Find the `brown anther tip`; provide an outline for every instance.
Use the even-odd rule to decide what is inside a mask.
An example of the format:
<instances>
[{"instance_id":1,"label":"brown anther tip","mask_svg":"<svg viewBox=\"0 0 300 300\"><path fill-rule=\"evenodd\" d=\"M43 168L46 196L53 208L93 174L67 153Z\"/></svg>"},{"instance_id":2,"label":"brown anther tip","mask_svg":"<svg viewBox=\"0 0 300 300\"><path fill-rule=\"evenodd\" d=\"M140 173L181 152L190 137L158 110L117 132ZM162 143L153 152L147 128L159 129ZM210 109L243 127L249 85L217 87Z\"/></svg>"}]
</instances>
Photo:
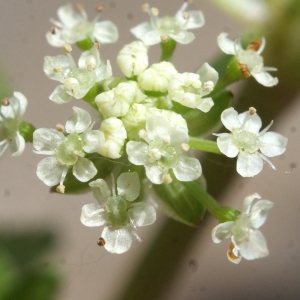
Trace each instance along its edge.
<instances>
[{"instance_id":1,"label":"brown anther tip","mask_svg":"<svg viewBox=\"0 0 300 300\"><path fill-rule=\"evenodd\" d=\"M95 8L97 12L101 12L104 11L104 6L100 4L97 4Z\"/></svg>"},{"instance_id":2,"label":"brown anther tip","mask_svg":"<svg viewBox=\"0 0 300 300\"><path fill-rule=\"evenodd\" d=\"M100 247L105 245L106 243L105 239L101 237L100 237L97 242L98 246L100 246Z\"/></svg>"},{"instance_id":3,"label":"brown anther tip","mask_svg":"<svg viewBox=\"0 0 300 300\"><path fill-rule=\"evenodd\" d=\"M238 66L242 74L247 78L251 76L251 75L248 69L246 64L244 64L238 63Z\"/></svg>"},{"instance_id":4,"label":"brown anther tip","mask_svg":"<svg viewBox=\"0 0 300 300\"><path fill-rule=\"evenodd\" d=\"M56 192L63 194L64 194L65 190L65 186L63 185L58 185L56 188Z\"/></svg>"},{"instance_id":5,"label":"brown anther tip","mask_svg":"<svg viewBox=\"0 0 300 300\"><path fill-rule=\"evenodd\" d=\"M255 114L257 110L253 107L250 107L249 110L248 110L250 115L254 115Z\"/></svg>"},{"instance_id":6,"label":"brown anther tip","mask_svg":"<svg viewBox=\"0 0 300 300\"><path fill-rule=\"evenodd\" d=\"M84 10L83 5L79 4L76 4L75 6L78 12L82 12Z\"/></svg>"},{"instance_id":7,"label":"brown anther tip","mask_svg":"<svg viewBox=\"0 0 300 300\"><path fill-rule=\"evenodd\" d=\"M155 17L159 15L159 10L157 8L153 7L149 10L151 10L151 14Z\"/></svg>"},{"instance_id":8,"label":"brown anther tip","mask_svg":"<svg viewBox=\"0 0 300 300\"><path fill-rule=\"evenodd\" d=\"M163 34L160 36L161 42L166 43L164 42L168 42L169 38L169 36L165 34Z\"/></svg>"},{"instance_id":9,"label":"brown anther tip","mask_svg":"<svg viewBox=\"0 0 300 300\"><path fill-rule=\"evenodd\" d=\"M190 17L189 11L188 13L186 10L183 14L183 18L185 19L189 19Z\"/></svg>"},{"instance_id":10,"label":"brown anther tip","mask_svg":"<svg viewBox=\"0 0 300 300\"><path fill-rule=\"evenodd\" d=\"M262 39L260 38L258 38L254 40L248 44L247 49L248 50L258 51L262 43Z\"/></svg>"},{"instance_id":11,"label":"brown anther tip","mask_svg":"<svg viewBox=\"0 0 300 300\"><path fill-rule=\"evenodd\" d=\"M56 130L59 132L63 132L64 130L64 126L62 124L58 123L56 126Z\"/></svg>"},{"instance_id":12,"label":"brown anther tip","mask_svg":"<svg viewBox=\"0 0 300 300\"><path fill-rule=\"evenodd\" d=\"M194 1L192 0L184 0L184 2L186 2L190 4Z\"/></svg>"},{"instance_id":13,"label":"brown anther tip","mask_svg":"<svg viewBox=\"0 0 300 300\"><path fill-rule=\"evenodd\" d=\"M1 102L3 106L9 106L10 104L10 102L9 98L4 98Z\"/></svg>"},{"instance_id":14,"label":"brown anther tip","mask_svg":"<svg viewBox=\"0 0 300 300\"><path fill-rule=\"evenodd\" d=\"M93 46L94 45L97 49L100 49L100 43L98 42L94 42Z\"/></svg>"},{"instance_id":15,"label":"brown anther tip","mask_svg":"<svg viewBox=\"0 0 300 300\"><path fill-rule=\"evenodd\" d=\"M238 258L233 252L233 248L234 250L235 246L233 242L231 242L227 253L228 257L232 260L230 261L235 261L239 260L239 256Z\"/></svg>"},{"instance_id":16,"label":"brown anther tip","mask_svg":"<svg viewBox=\"0 0 300 300\"><path fill-rule=\"evenodd\" d=\"M51 34L56 34L56 27L52 26L50 29Z\"/></svg>"},{"instance_id":17,"label":"brown anther tip","mask_svg":"<svg viewBox=\"0 0 300 300\"><path fill-rule=\"evenodd\" d=\"M143 12L147 12L149 10L149 6L150 7L148 3L144 3L141 7L141 8Z\"/></svg>"}]
</instances>

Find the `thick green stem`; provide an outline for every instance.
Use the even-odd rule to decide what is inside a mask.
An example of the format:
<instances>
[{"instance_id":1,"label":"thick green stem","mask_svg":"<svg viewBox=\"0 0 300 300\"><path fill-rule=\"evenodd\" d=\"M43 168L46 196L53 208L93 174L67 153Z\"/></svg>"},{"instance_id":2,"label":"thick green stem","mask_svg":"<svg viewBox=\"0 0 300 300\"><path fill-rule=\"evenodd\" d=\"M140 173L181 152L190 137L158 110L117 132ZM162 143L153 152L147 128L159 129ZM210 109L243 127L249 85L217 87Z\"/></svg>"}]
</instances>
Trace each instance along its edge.
<instances>
[{"instance_id":1,"label":"thick green stem","mask_svg":"<svg viewBox=\"0 0 300 300\"><path fill-rule=\"evenodd\" d=\"M208 152L218 154L222 154L219 149L216 142L200 138L194 137L190 137L189 146L193 149Z\"/></svg>"},{"instance_id":2,"label":"thick green stem","mask_svg":"<svg viewBox=\"0 0 300 300\"><path fill-rule=\"evenodd\" d=\"M165 42L161 42L161 46L162 52L161 56L160 61L165 61L170 62L172 59L173 53L176 47L176 41L170 38Z\"/></svg>"}]
</instances>

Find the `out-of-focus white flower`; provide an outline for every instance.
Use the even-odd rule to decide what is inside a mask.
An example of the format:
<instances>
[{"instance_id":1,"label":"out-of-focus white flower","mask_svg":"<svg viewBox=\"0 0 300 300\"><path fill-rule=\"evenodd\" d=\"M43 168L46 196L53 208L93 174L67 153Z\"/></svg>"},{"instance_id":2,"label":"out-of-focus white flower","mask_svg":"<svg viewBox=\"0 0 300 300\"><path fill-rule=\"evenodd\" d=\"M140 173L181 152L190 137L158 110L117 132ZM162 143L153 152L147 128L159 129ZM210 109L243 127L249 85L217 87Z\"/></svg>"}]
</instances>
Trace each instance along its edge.
<instances>
[{"instance_id":1,"label":"out-of-focus white flower","mask_svg":"<svg viewBox=\"0 0 300 300\"><path fill-rule=\"evenodd\" d=\"M275 170L275 166L266 158L280 155L285 152L288 139L277 133L273 132L267 132L273 122L259 133L262 123L260 118L256 113L256 111L252 106L249 111L239 114L233 108L225 109L221 115L221 121L226 128L231 131L231 134L227 133L215 134L214 135L218 136L217 143L219 148L222 153L229 157L234 157L238 155L237 164L237 172L244 177L252 177L258 174L262 169L264 160L269 163L271 167Z\"/></svg>"},{"instance_id":2,"label":"out-of-focus white flower","mask_svg":"<svg viewBox=\"0 0 300 300\"><path fill-rule=\"evenodd\" d=\"M168 86L171 79L178 73L173 64L172 63L163 61L163 62L153 64L152 66L141 73L138 77L138 83L141 88L146 91L166 93L168 89Z\"/></svg>"},{"instance_id":3,"label":"out-of-focus white flower","mask_svg":"<svg viewBox=\"0 0 300 300\"><path fill-rule=\"evenodd\" d=\"M93 195L99 204L88 204L83 206L80 221L86 226L92 227L106 225L101 236L102 244L108 252L120 254L128 251L131 246L132 240L132 236L135 236L140 242L141 240L136 232L136 227L151 225L156 220L156 213L154 207L148 204L140 202L136 203L131 203L139 197L140 189L140 183L138 175L136 172L120 174L117 180L117 194L114 179L112 185L112 191L110 191L106 183L102 178L89 183L93 191Z\"/></svg>"},{"instance_id":4,"label":"out-of-focus white flower","mask_svg":"<svg viewBox=\"0 0 300 300\"><path fill-rule=\"evenodd\" d=\"M222 51L227 54L235 55L239 64L239 68L245 77L249 77L251 75L255 78L257 82L267 87L271 87L278 84L278 79L276 76L275 78L268 73L268 71L275 71L278 69L271 67L265 67L264 64L263 57L259 54L261 54L264 48L266 43L264 38L256 40L249 44L246 50L243 49L239 41L240 40L232 41L227 38L228 33L221 33L217 39L218 44Z\"/></svg>"},{"instance_id":5,"label":"out-of-focus white flower","mask_svg":"<svg viewBox=\"0 0 300 300\"><path fill-rule=\"evenodd\" d=\"M118 66L126 77L130 78L138 75L148 67L148 46L141 41L136 41L124 46L118 54L116 62Z\"/></svg>"},{"instance_id":6,"label":"out-of-focus white flower","mask_svg":"<svg viewBox=\"0 0 300 300\"><path fill-rule=\"evenodd\" d=\"M44 57L44 71L47 77L51 79L56 80L62 83L62 85L57 86L49 98L51 100L58 104L68 103L73 97L77 99L83 98L94 85L94 84L112 76L112 71L109 60L105 66L101 61L99 52L96 45L89 50L82 53L79 59L77 67L70 53L66 55L60 55L52 57L48 56Z\"/></svg>"},{"instance_id":7,"label":"out-of-focus white flower","mask_svg":"<svg viewBox=\"0 0 300 300\"><path fill-rule=\"evenodd\" d=\"M244 200L243 207L241 214L237 216L236 220L222 223L216 226L212 231L212 238L215 243L219 243L226 238L231 238L231 243L227 253L228 259L235 264L239 263L242 257L248 260L251 260L264 257L269 254L266 241L262 233L258 230L265 222L269 211L273 206L273 202L266 200L260 200L253 204L253 199L261 199L261 197L256 193L246 197Z\"/></svg>"},{"instance_id":8,"label":"out-of-focus white flower","mask_svg":"<svg viewBox=\"0 0 300 300\"><path fill-rule=\"evenodd\" d=\"M73 107L73 116L66 121L65 129L68 134L66 137L62 132L63 127L59 126L55 129L40 128L35 131L33 135L33 145L37 154L52 155L40 161L37 167L37 175L46 185L51 186L57 185L59 182L62 187L68 169L72 166L74 175L80 182L86 182L92 178L97 174L97 170L92 161L84 157L86 153L91 153L98 152L104 143L104 134L98 130L91 130L93 124L91 121L90 115L84 110L77 107Z\"/></svg>"},{"instance_id":9,"label":"out-of-focus white flower","mask_svg":"<svg viewBox=\"0 0 300 300\"><path fill-rule=\"evenodd\" d=\"M203 14L200 10L190 11L186 11L188 5L188 1L184 1L183 5L181 7L173 17L169 16L165 16L160 18L158 16L159 13L157 8L149 8L149 5L144 5L143 8L148 13L150 17L150 21L142 23L136 26L131 29L131 33L137 38L142 40L145 44L150 45L154 45L166 40L166 39L171 38L177 42L183 44L190 44L195 38L195 34L186 30L199 28L203 26L205 22Z\"/></svg>"},{"instance_id":10,"label":"out-of-focus white flower","mask_svg":"<svg viewBox=\"0 0 300 300\"><path fill-rule=\"evenodd\" d=\"M192 108L196 108L204 112L208 112L214 104L214 103L211 97L204 97L207 95L213 90L218 80L218 74L216 70L211 67L208 63L204 63L199 70L198 74L192 73L188 73L178 74L173 77L170 82L168 88L168 94L172 100L178 102L183 105Z\"/></svg>"},{"instance_id":11,"label":"out-of-focus white flower","mask_svg":"<svg viewBox=\"0 0 300 300\"><path fill-rule=\"evenodd\" d=\"M165 117L157 116L152 116L146 120L146 130L141 130L139 134L141 139L143 139L147 142L141 142L129 141L126 146L126 151L130 162L136 165L144 165L146 170L146 174L150 181L156 184L167 183L171 181L171 177L169 174L169 169L172 169L176 178L181 181L191 181L197 179L202 173L201 165L197 159L183 155L189 149L188 144L189 139L188 132L184 127L176 125L173 128Z\"/></svg>"},{"instance_id":12,"label":"out-of-focus white flower","mask_svg":"<svg viewBox=\"0 0 300 300\"><path fill-rule=\"evenodd\" d=\"M74 10L71 4L67 4L59 8L57 12L59 20L49 19L56 27L52 28L51 31L47 32L46 37L50 45L57 47L63 47L66 43L71 44L90 38L94 42L96 41L102 44L111 43L115 43L118 39L118 30L115 24L110 21L106 21L98 22L100 16L100 12L97 16L92 22L89 22L85 11L81 5L77 5L77 11Z\"/></svg>"},{"instance_id":13,"label":"out-of-focus white flower","mask_svg":"<svg viewBox=\"0 0 300 300\"><path fill-rule=\"evenodd\" d=\"M8 99L3 100L0 106L0 156L2 155L9 145L11 153L13 157L18 156L22 154L25 148L25 141L19 130L27 105L27 99L22 93L18 92L14 92L12 97Z\"/></svg>"}]
</instances>

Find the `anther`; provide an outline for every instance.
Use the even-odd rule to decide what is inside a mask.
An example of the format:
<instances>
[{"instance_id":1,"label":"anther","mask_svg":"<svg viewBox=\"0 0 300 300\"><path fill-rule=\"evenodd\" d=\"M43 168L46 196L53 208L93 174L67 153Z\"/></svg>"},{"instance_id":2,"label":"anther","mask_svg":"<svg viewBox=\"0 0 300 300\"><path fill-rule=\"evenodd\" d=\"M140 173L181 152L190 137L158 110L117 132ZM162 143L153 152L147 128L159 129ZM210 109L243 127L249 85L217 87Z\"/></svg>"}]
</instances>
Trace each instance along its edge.
<instances>
[{"instance_id":1,"label":"anther","mask_svg":"<svg viewBox=\"0 0 300 300\"><path fill-rule=\"evenodd\" d=\"M147 135L147 133L145 129L141 129L139 132L139 136L141 139L145 139Z\"/></svg>"},{"instance_id":2,"label":"anther","mask_svg":"<svg viewBox=\"0 0 300 300\"><path fill-rule=\"evenodd\" d=\"M56 27L52 26L50 30L51 34L56 34Z\"/></svg>"},{"instance_id":3,"label":"anther","mask_svg":"<svg viewBox=\"0 0 300 300\"><path fill-rule=\"evenodd\" d=\"M94 44L92 44L96 47L95 48L99 50L100 48L100 43L98 42L94 42Z\"/></svg>"},{"instance_id":4,"label":"anther","mask_svg":"<svg viewBox=\"0 0 300 300\"><path fill-rule=\"evenodd\" d=\"M84 10L83 5L79 4L76 4L75 6L78 12L80 13Z\"/></svg>"},{"instance_id":5,"label":"anther","mask_svg":"<svg viewBox=\"0 0 300 300\"><path fill-rule=\"evenodd\" d=\"M182 151L187 152L190 148L190 146L186 143L182 143L181 146Z\"/></svg>"},{"instance_id":6,"label":"anther","mask_svg":"<svg viewBox=\"0 0 300 300\"><path fill-rule=\"evenodd\" d=\"M63 185L59 185L56 187L56 191L59 193L64 194L65 190L65 186Z\"/></svg>"},{"instance_id":7,"label":"anther","mask_svg":"<svg viewBox=\"0 0 300 300\"><path fill-rule=\"evenodd\" d=\"M172 179L170 175L168 174L167 174L163 176L163 182L166 184L170 184L172 181Z\"/></svg>"},{"instance_id":8,"label":"anther","mask_svg":"<svg viewBox=\"0 0 300 300\"><path fill-rule=\"evenodd\" d=\"M55 66L53 69L53 70L56 74L60 74L62 71L62 67L60 66Z\"/></svg>"},{"instance_id":9,"label":"anther","mask_svg":"<svg viewBox=\"0 0 300 300\"><path fill-rule=\"evenodd\" d=\"M3 106L9 106L10 105L10 101L9 98L4 98L1 103L2 103Z\"/></svg>"},{"instance_id":10,"label":"anther","mask_svg":"<svg viewBox=\"0 0 300 300\"><path fill-rule=\"evenodd\" d=\"M63 50L67 53L70 53L72 50L72 48L70 44L66 44L63 46Z\"/></svg>"},{"instance_id":11,"label":"anther","mask_svg":"<svg viewBox=\"0 0 300 300\"><path fill-rule=\"evenodd\" d=\"M104 6L100 4L97 4L95 8L97 12L101 12L104 11Z\"/></svg>"},{"instance_id":12,"label":"anther","mask_svg":"<svg viewBox=\"0 0 300 300\"><path fill-rule=\"evenodd\" d=\"M248 50L258 51L262 43L262 39L260 38L258 38L254 40L248 44L247 49Z\"/></svg>"},{"instance_id":13,"label":"anther","mask_svg":"<svg viewBox=\"0 0 300 300\"><path fill-rule=\"evenodd\" d=\"M248 69L246 64L244 64L238 63L238 66L242 74L247 78L251 76L251 75Z\"/></svg>"},{"instance_id":14,"label":"anther","mask_svg":"<svg viewBox=\"0 0 300 300\"><path fill-rule=\"evenodd\" d=\"M249 110L248 110L250 115L254 115L255 114L257 110L253 107L250 107Z\"/></svg>"},{"instance_id":15,"label":"anther","mask_svg":"<svg viewBox=\"0 0 300 300\"><path fill-rule=\"evenodd\" d=\"M144 3L141 7L142 11L144 12L148 12L149 11L149 7L150 7L148 3Z\"/></svg>"},{"instance_id":16,"label":"anther","mask_svg":"<svg viewBox=\"0 0 300 300\"><path fill-rule=\"evenodd\" d=\"M205 81L203 87L205 92L209 93L213 90L215 85L214 84L212 81Z\"/></svg>"},{"instance_id":17,"label":"anther","mask_svg":"<svg viewBox=\"0 0 300 300\"><path fill-rule=\"evenodd\" d=\"M56 130L59 132L63 132L64 130L64 125L60 124L59 122L56 126Z\"/></svg>"},{"instance_id":18,"label":"anther","mask_svg":"<svg viewBox=\"0 0 300 300\"><path fill-rule=\"evenodd\" d=\"M151 150L151 155L157 160L159 160L161 157L161 152L158 150L160 149L154 148Z\"/></svg>"},{"instance_id":19,"label":"anther","mask_svg":"<svg viewBox=\"0 0 300 300\"><path fill-rule=\"evenodd\" d=\"M97 242L98 246L100 246L100 247L105 245L106 243L105 239L101 237L100 237Z\"/></svg>"},{"instance_id":20,"label":"anther","mask_svg":"<svg viewBox=\"0 0 300 300\"><path fill-rule=\"evenodd\" d=\"M190 13L186 11L183 13L183 18L187 20L188 19L190 18Z\"/></svg>"},{"instance_id":21,"label":"anther","mask_svg":"<svg viewBox=\"0 0 300 300\"><path fill-rule=\"evenodd\" d=\"M163 34L160 36L161 42L166 43L164 42L168 42L169 38L169 36L165 34Z\"/></svg>"},{"instance_id":22,"label":"anther","mask_svg":"<svg viewBox=\"0 0 300 300\"><path fill-rule=\"evenodd\" d=\"M159 10L157 8L153 7L149 10L151 10L152 17L153 16L155 17L159 15Z\"/></svg>"}]
</instances>

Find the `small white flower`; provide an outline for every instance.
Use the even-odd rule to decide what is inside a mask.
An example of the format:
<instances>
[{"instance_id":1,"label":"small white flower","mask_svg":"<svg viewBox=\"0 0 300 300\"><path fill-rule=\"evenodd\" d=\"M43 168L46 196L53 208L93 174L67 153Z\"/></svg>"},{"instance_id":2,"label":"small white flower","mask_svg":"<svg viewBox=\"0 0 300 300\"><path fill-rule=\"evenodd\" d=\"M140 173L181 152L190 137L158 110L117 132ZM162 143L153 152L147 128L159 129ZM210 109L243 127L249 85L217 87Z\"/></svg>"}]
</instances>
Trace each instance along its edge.
<instances>
[{"instance_id":1,"label":"small white flower","mask_svg":"<svg viewBox=\"0 0 300 300\"><path fill-rule=\"evenodd\" d=\"M53 80L56 80L62 83L62 85L57 86L49 98L51 100L58 104L68 103L73 97L77 99L83 98L94 85L94 84L112 76L112 71L109 60L105 66L101 61L99 52L96 45L89 50L82 53L79 59L77 67L70 53L66 55L60 55L52 57L48 56L44 57L44 71L47 77Z\"/></svg>"},{"instance_id":2,"label":"small white flower","mask_svg":"<svg viewBox=\"0 0 300 300\"><path fill-rule=\"evenodd\" d=\"M96 41L102 44L111 43L115 43L118 39L118 30L114 23L107 21L97 22L100 16L100 14L91 22L88 21L86 13L84 9L80 6L78 6L78 11L74 10L71 4L67 4L59 8L57 12L58 13L59 21L51 19L49 20L57 27L50 30L52 31L47 32L46 37L50 45L57 47L62 47L67 43L71 44L90 38L94 42Z\"/></svg>"},{"instance_id":3,"label":"small white flower","mask_svg":"<svg viewBox=\"0 0 300 300\"><path fill-rule=\"evenodd\" d=\"M260 200L253 204L253 199L260 199L262 198L256 193L246 197L244 200L242 212L237 217L235 221L231 221L219 224L212 231L212 238L214 243L219 243L226 238L231 238L231 243L227 253L228 259L235 264L239 263L242 257L248 260L251 260L264 257L269 254L266 241L262 233L258 230L265 222L269 211L273 206L273 202L266 200Z\"/></svg>"},{"instance_id":4,"label":"small white flower","mask_svg":"<svg viewBox=\"0 0 300 300\"><path fill-rule=\"evenodd\" d=\"M190 44L195 38L195 34L186 30L199 28L203 26L205 22L204 17L201 11L185 11L188 5L188 1L185 1L181 7L173 17L169 16L165 16L161 18L158 17L158 9L146 7L145 9L148 13L150 17L150 21L142 23L136 26L131 29L131 33L137 38L142 40L145 44L150 45L157 44L166 39L171 38L177 42L183 44Z\"/></svg>"},{"instance_id":5,"label":"small white flower","mask_svg":"<svg viewBox=\"0 0 300 300\"><path fill-rule=\"evenodd\" d=\"M278 84L278 77L272 77L267 71L275 71L278 69L271 67L265 67L264 64L263 58L261 55L266 43L264 38L256 40L249 44L248 48L245 51L238 40L232 41L227 38L228 33L221 33L217 39L218 44L222 51L227 54L235 55L240 65L239 66L243 74L247 77L251 75L255 78L257 82L267 87L271 87Z\"/></svg>"},{"instance_id":6,"label":"small white flower","mask_svg":"<svg viewBox=\"0 0 300 300\"><path fill-rule=\"evenodd\" d=\"M260 117L256 114L256 110L251 107L249 111L239 114L232 108L224 110L221 116L221 121L226 128L231 131L231 134L227 133L215 134L214 135L218 136L217 143L219 148L222 153L229 157L234 157L238 155L237 164L237 172L244 177L252 177L258 174L262 169L264 160L269 163L271 167L275 170L275 166L266 158L280 155L285 152L288 139L277 133L267 131L272 125L273 121L265 129L260 132L259 131L262 125Z\"/></svg>"},{"instance_id":7,"label":"small white flower","mask_svg":"<svg viewBox=\"0 0 300 300\"><path fill-rule=\"evenodd\" d=\"M167 92L169 83L172 78L178 73L173 64L172 63L163 61L163 62L153 64L152 66L141 73L138 77L138 83L141 88L146 91L165 93Z\"/></svg>"},{"instance_id":8,"label":"small white flower","mask_svg":"<svg viewBox=\"0 0 300 300\"><path fill-rule=\"evenodd\" d=\"M124 46L118 54L116 62L118 66L126 77L130 78L138 75L148 67L148 46L141 41L136 41Z\"/></svg>"},{"instance_id":9,"label":"small white flower","mask_svg":"<svg viewBox=\"0 0 300 300\"><path fill-rule=\"evenodd\" d=\"M0 106L0 156L2 155L8 146L9 146L13 157L18 156L22 154L25 148L25 141L19 130L27 105L27 100L24 95L19 92L14 92L13 97L4 100L8 103L3 103Z\"/></svg>"},{"instance_id":10,"label":"small white flower","mask_svg":"<svg viewBox=\"0 0 300 300\"><path fill-rule=\"evenodd\" d=\"M185 147L189 140L188 131L183 126L171 126L166 118L159 116L151 116L146 123L146 130L140 130L140 137L147 142L141 142L129 141L126 146L126 151L130 162L136 165L144 165L146 170L146 175L152 183L160 184L169 180L169 169L172 169L176 178L181 181L191 181L199 178L202 172L201 165L197 159L183 155Z\"/></svg>"},{"instance_id":11,"label":"small white flower","mask_svg":"<svg viewBox=\"0 0 300 300\"><path fill-rule=\"evenodd\" d=\"M74 114L66 123L65 129L68 134L66 137L60 130L54 129L40 128L33 133L33 145L37 154L52 155L40 161L37 167L37 175L47 186L53 186L58 184L62 185L69 167L73 166L73 175L80 181L85 182L96 176L97 170L92 162L88 159L84 157L86 153L91 153L98 152L104 143L104 134L97 130L91 130L93 124L91 121L90 115L84 110L77 107L73 107Z\"/></svg>"},{"instance_id":12,"label":"small white flower","mask_svg":"<svg viewBox=\"0 0 300 300\"><path fill-rule=\"evenodd\" d=\"M207 62L199 69L198 74L192 73L188 73L178 74L173 77L170 82L168 88L168 94L172 100L178 102L183 105L192 108L196 108L204 112L208 112L214 104L213 100L209 97L204 97L207 95L213 90L217 82L218 78L218 74L216 70L211 67Z\"/></svg>"},{"instance_id":13,"label":"small white flower","mask_svg":"<svg viewBox=\"0 0 300 300\"><path fill-rule=\"evenodd\" d=\"M110 252L120 254L128 251L131 246L133 235L140 241L141 241L136 232L136 227L151 225L156 220L156 213L154 207L148 204L140 202L136 203L131 203L139 197L140 189L140 183L139 178L136 172L120 174L117 180L117 194L113 177L112 190L111 192L103 178L89 183L93 191L93 195L99 204L88 204L83 206L80 221L86 226L92 227L106 225L101 236L105 249Z\"/></svg>"}]
</instances>

